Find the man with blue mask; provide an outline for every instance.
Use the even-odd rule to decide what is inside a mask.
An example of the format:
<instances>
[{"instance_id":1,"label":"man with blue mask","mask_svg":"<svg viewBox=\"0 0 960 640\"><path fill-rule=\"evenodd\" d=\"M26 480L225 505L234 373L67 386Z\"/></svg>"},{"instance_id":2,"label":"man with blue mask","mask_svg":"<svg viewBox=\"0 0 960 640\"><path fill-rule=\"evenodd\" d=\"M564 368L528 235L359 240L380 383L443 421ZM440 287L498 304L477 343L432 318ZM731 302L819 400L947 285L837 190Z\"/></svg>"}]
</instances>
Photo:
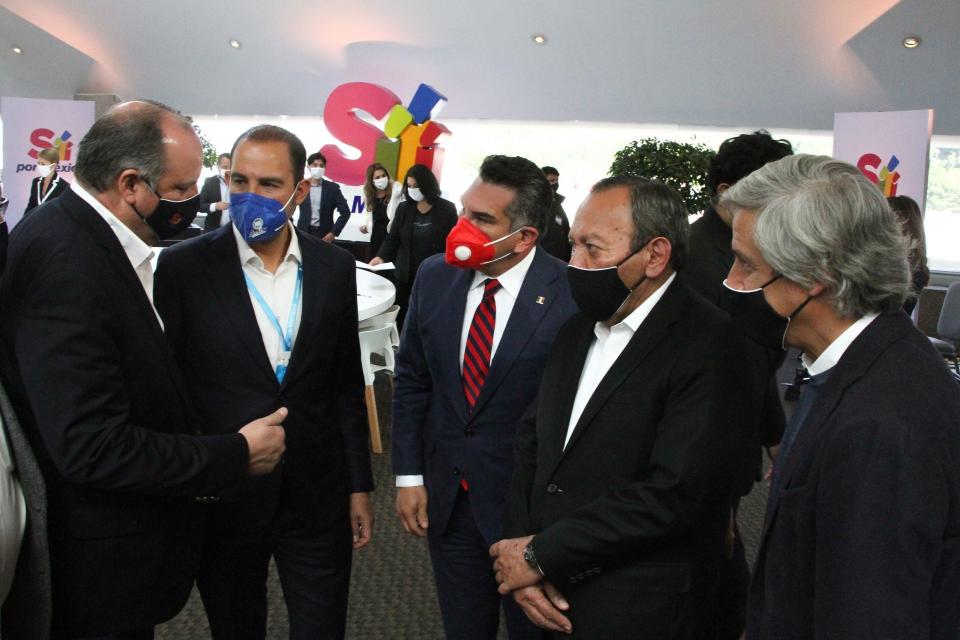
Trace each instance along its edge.
<instances>
[{"instance_id":1,"label":"man with blue mask","mask_svg":"<svg viewBox=\"0 0 960 640\"><path fill-rule=\"evenodd\" d=\"M511 640L537 638L537 632L513 601L499 595L488 554L488 547L502 538L501 514L514 461L512 445L519 420L535 396L543 367L559 328L576 311L564 273L565 265L537 246L553 197L546 179L533 162L521 157L491 156L483 161L478 177L463 195L460 219L446 239L446 255L427 258L418 271L402 336L394 395L392 463L397 485L396 509L405 530L428 541L446 637L455 640L495 640L502 607Z\"/></svg>"},{"instance_id":2,"label":"man with blue mask","mask_svg":"<svg viewBox=\"0 0 960 640\"><path fill-rule=\"evenodd\" d=\"M183 369L207 433L221 433L266 407L287 406L288 447L283 464L272 474L248 483L234 498L211 506L198 584L214 638L263 638L266 633L266 578L271 555L276 563L288 610L291 638L343 638L352 554L371 540L373 517L368 495L372 485L359 346L354 259L346 251L294 228L289 218L310 190L304 178L305 150L298 137L282 128L262 124L240 135L231 152L230 207L232 224L164 251L158 265L156 295L168 338Z\"/></svg>"},{"instance_id":3,"label":"man with blue mask","mask_svg":"<svg viewBox=\"0 0 960 640\"><path fill-rule=\"evenodd\" d=\"M491 549L500 590L514 595L532 621L559 637L625 639L648 633L650 637L693 640L709 636L713 622L709 606L714 593L716 570L723 556L729 514L731 473L737 445L745 438L733 375L743 366L743 339L725 314L686 288L679 272L685 266L688 231L687 213L676 191L661 183L633 177L611 177L595 185L575 217L570 233L573 250L568 272L572 295L583 313L573 317L560 332L545 369L537 401L521 424L517 438L517 464L505 510L504 540Z\"/></svg>"}]
</instances>

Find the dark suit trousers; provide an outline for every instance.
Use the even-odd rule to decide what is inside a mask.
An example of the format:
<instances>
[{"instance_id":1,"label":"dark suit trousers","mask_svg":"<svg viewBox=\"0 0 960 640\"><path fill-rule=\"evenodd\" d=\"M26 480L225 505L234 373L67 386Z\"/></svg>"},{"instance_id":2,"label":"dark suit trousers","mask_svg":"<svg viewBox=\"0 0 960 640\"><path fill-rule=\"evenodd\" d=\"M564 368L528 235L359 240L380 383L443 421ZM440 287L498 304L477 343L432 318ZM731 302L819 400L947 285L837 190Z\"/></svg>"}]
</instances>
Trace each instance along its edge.
<instances>
[{"instance_id":1,"label":"dark suit trousers","mask_svg":"<svg viewBox=\"0 0 960 640\"><path fill-rule=\"evenodd\" d=\"M204 554L197 583L207 614L214 640L262 640L266 634L267 606L267 575L271 554L275 561L289 616L290 638L295 640L342 639L345 634L347 604L352 557L352 535L348 518L320 533L307 532L295 515L281 507L280 512L266 528L255 525L245 526L234 518L210 518L209 533L204 544Z\"/></svg>"},{"instance_id":2,"label":"dark suit trousers","mask_svg":"<svg viewBox=\"0 0 960 640\"><path fill-rule=\"evenodd\" d=\"M461 490L458 495L446 530L439 533L428 527L428 542L446 638L450 640L493 640L497 638L500 609L502 604L510 640L534 640L540 637L537 628L530 622L511 596L502 597L498 592L488 545L476 525L470 505L469 494Z\"/></svg>"}]
</instances>

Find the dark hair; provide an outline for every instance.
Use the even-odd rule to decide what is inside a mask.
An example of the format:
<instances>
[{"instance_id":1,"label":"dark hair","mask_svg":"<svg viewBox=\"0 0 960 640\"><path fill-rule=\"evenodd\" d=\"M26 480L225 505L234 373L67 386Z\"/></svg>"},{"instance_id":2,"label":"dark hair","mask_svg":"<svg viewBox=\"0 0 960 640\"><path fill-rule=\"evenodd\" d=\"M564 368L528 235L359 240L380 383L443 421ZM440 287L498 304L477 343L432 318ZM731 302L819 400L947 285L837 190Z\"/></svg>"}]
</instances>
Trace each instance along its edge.
<instances>
[{"instance_id":1,"label":"dark hair","mask_svg":"<svg viewBox=\"0 0 960 640\"><path fill-rule=\"evenodd\" d=\"M217 158L217 162L218 162L224 158L231 159L231 154L229 153L221 153Z\"/></svg>"},{"instance_id":2,"label":"dark hair","mask_svg":"<svg viewBox=\"0 0 960 640\"><path fill-rule=\"evenodd\" d=\"M365 180L363 185L364 199L367 210L372 210L372 205L376 197L376 189L373 184L373 175L377 170L381 170L387 174L388 181L390 178L390 173L384 165L375 162L368 166L366 170ZM387 204L393 195L388 183L387 194Z\"/></svg>"},{"instance_id":3,"label":"dark hair","mask_svg":"<svg viewBox=\"0 0 960 640\"><path fill-rule=\"evenodd\" d=\"M792 144L784 139L774 140L766 130L759 130L749 134L742 134L725 140L720 146L715 156L711 159L707 175L706 185L709 192L715 196L719 185L724 184L732 185L744 177L768 163L793 154Z\"/></svg>"},{"instance_id":4,"label":"dark hair","mask_svg":"<svg viewBox=\"0 0 960 640\"><path fill-rule=\"evenodd\" d=\"M406 173L403 183L402 191L404 198L410 200L407 187L407 178L413 178L417 183L417 187L422 193L426 202L432 205L440 196L440 190L438 182L436 178L429 168L422 164L414 164Z\"/></svg>"},{"instance_id":5,"label":"dark hair","mask_svg":"<svg viewBox=\"0 0 960 640\"><path fill-rule=\"evenodd\" d=\"M926 252L925 235L922 216L919 206L913 199L907 196L893 196L886 199L899 221L904 234L910 241L910 246L908 257L912 278L914 293L919 294L929 282L929 271Z\"/></svg>"},{"instance_id":6,"label":"dark hair","mask_svg":"<svg viewBox=\"0 0 960 640\"><path fill-rule=\"evenodd\" d=\"M635 228L631 246L632 253L638 251L653 238L664 237L670 242L671 248L670 264L676 272L686 265L689 233L688 213L682 199L674 188L661 182L634 176L619 175L606 178L595 184L591 189L591 194L619 187L627 187L630 192L631 213Z\"/></svg>"},{"instance_id":7,"label":"dark hair","mask_svg":"<svg viewBox=\"0 0 960 640\"><path fill-rule=\"evenodd\" d=\"M282 142L287 144L289 152L294 185L298 184L303 179L306 153L304 145L297 136L284 128L273 125L257 125L244 132L235 142L231 150L231 156L235 153L237 146L242 142L248 140L252 142Z\"/></svg>"},{"instance_id":8,"label":"dark hair","mask_svg":"<svg viewBox=\"0 0 960 640\"><path fill-rule=\"evenodd\" d=\"M515 191L515 196L504 211L511 222L511 231L526 226L533 226L542 237L546 228L547 217L553 202L553 192L542 170L529 160L518 156L491 155L485 158L480 168L480 179L484 182L500 186Z\"/></svg>"},{"instance_id":9,"label":"dark hair","mask_svg":"<svg viewBox=\"0 0 960 640\"><path fill-rule=\"evenodd\" d=\"M544 166L540 169L543 174L548 175L555 175L559 177L560 173L555 167L549 166Z\"/></svg>"},{"instance_id":10,"label":"dark hair","mask_svg":"<svg viewBox=\"0 0 960 640\"><path fill-rule=\"evenodd\" d=\"M155 187L166 170L166 161L163 130L165 124L172 123L194 132L191 120L170 107L161 103L149 100L139 100L114 106L96 121L80 142L77 159L74 171L77 178L82 184L100 192L109 191L111 182L121 173L130 168L139 170L142 178Z\"/></svg>"},{"instance_id":11,"label":"dark hair","mask_svg":"<svg viewBox=\"0 0 960 640\"><path fill-rule=\"evenodd\" d=\"M321 160L325 167L327 162L326 158L321 152L316 152L309 155L306 160L306 164L309 165L317 160Z\"/></svg>"}]
</instances>

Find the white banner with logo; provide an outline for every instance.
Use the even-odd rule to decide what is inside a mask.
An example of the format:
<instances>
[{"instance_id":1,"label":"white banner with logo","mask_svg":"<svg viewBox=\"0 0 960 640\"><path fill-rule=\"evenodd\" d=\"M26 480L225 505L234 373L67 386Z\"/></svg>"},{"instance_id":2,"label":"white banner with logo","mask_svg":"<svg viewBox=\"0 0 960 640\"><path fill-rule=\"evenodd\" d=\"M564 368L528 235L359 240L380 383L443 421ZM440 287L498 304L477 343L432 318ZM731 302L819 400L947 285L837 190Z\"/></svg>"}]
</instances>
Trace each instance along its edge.
<instances>
[{"instance_id":1,"label":"white banner with logo","mask_svg":"<svg viewBox=\"0 0 960 640\"><path fill-rule=\"evenodd\" d=\"M914 199L924 212L928 173L930 144L934 123L934 109L923 110L855 113L836 113L834 123L834 138L833 157L855 165L888 196L904 195Z\"/></svg>"},{"instance_id":2,"label":"white banner with logo","mask_svg":"<svg viewBox=\"0 0 960 640\"><path fill-rule=\"evenodd\" d=\"M59 150L58 174L72 183L74 166L80 141L95 121L95 103L90 101L59 100L1 97L0 102L0 114L3 124L3 195L10 200L6 216L10 228L20 220L29 200L29 192L32 179L37 176L36 167L37 154L41 149L51 147Z\"/></svg>"}]
</instances>

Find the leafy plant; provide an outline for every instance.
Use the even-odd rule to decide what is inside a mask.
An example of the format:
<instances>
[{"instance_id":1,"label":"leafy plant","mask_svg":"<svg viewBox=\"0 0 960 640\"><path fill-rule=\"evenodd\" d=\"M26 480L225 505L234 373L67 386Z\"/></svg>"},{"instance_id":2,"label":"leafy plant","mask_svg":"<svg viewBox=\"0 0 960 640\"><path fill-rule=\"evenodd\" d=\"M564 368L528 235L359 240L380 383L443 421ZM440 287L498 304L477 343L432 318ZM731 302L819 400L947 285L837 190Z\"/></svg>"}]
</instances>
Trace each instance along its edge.
<instances>
[{"instance_id":1,"label":"leafy plant","mask_svg":"<svg viewBox=\"0 0 960 640\"><path fill-rule=\"evenodd\" d=\"M218 154L216 149L205 136L199 126L193 122L193 126L202 146L202 162L204 167L209 168L215 165L217 160Z\"/></svg>"},{"instance_id":2,"label":"leafy plant","mask_svg":"<svg viewBox=\"0 0 960 640\"><path fill-rule=\"evenodd\" d=\"M676 189L691 214L698 213L706 209L710 202L710 197L706 189L706 180L709 163L715 154L713 150L701 144L691 144L653 138L646 138L639 141L633 141L616 153L608 175L630 175L654 179L665 183Z\"/></svg>"}]
</instances>

